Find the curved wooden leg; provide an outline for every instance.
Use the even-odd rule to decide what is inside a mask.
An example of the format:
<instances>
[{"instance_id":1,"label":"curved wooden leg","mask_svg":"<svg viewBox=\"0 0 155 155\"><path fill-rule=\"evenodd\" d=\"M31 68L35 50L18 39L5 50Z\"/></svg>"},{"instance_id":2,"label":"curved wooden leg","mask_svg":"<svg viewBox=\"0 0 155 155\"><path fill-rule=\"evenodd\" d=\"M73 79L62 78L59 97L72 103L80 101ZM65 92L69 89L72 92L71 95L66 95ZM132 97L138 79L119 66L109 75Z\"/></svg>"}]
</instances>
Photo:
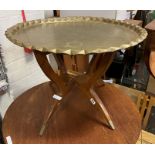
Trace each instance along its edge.
<instances>
[{"instance_id":1,"label":"curved wooden leg","mask_svg":"<svg viewBox=\"0 0 155 155\"><path fill-rule=\"evenodd\" d=\"M55 58L59 68L60 68L61 72L60 76L57 75L53 70L51 66L48 61L47 56L48 52L41 53L41 52L35 50L34 53L34 54L39 65L42 70L49 79L54 83L56 87L56 92L54 92L58 95L62 96L64 98L60 103L58 102L55 103L54 106L52 106L47 117L47 119L46 117L43 123L39 134L42 135L43 135L45 129L49 120L52 116L57 110L60 104L64 100L66 96L65 96L68 91L69 88L68 87L65 82L65 78L64 80L65 75L66 71L65 73L65 67L64 69L62 62L63 64L61 57L61 55L54 55Z\"/></svg>"},{"instance_id":2,"label":"curved wooden leg","mask_svg":"<svg viewBox=\"0 0 155 155\"><path fill-rule=\"evenodd\" d=\"M114 130L115 128L115 127L111 118L107 110L102 101L94 89L95 88L90 88L90 90L85 89L82 85L77 82L79 81L76 81L77 84L80 90L88 97L90 101L93 105L97 103L103 112L104 115L108 124L109 124L110 128Z\"/></svg>"},{"instance_id":3,"label":"curved wooden leg","mask_svg":"<svg viewBox=\"0 0 155 155\"><path fill-rule=\"evenodd\" d=\"M55 103L51 108L47 117L44 121L40 130L39 135L42 136L47 126L47 124L49 120L55 111L58 107L59 104L57 103Z\"/></svg>"},{"instance_id":4,"label":"curved wooden leg","mask_svg":"<svg viewBox=\"0 0 155 155\"><path fill-rule=\"evenodd\" d=\"M115 127L111 118L107 110L102 101L98 95L92 87L90 90L90 92L93 97L97 102L103 112L104 115L110 127L111 127L114 131Z\"/></svg>"},{"instance_id":5,"label":"curved wooden leg","mask_svg":"<svg viewBox=\"0 0 155 155\"><path fill-rule=\"evenodd\" d=\"M56 86L57 86L59 90L61 95L63 95L63 94L66 90L67 88L63 79L61 78L63 77L58 76L53 70L51 66L48 61L47 57L47 53L48 55L49 53L42 52L42 53L38 51L34 51L34 54L39 65L42 70L49 79L54 82Z\"/></svg>"},{"instance_id":6,"label":"curved wooden leg","mask_svg":"<svg viewBox=\"0 0 155 155\"><path fill-rule=\"evenodd\" d=\"M40 131L39 135L42 136L48 124L48 122L52 116L56 113L60 105L64 103L66 100L66 99L71 91L72 88L73 90L73 81L72 81L67 85L69 85L67 90L63 96L61 100L56 100L55 98L55 102L53 106L52 104L52 107L50 109L47 117L44 121L40 130Z\"/></svg>"},{"instance_id":7,"label":"curved wooden leg","mask_svg":"<svg viewBox=\"0 0 155 155\"><path fill-rule=\"evenodd\" d=\"M98 56L94 58L97 59L96 61L94 60L89 70L91 70L91 68L95 68L96 69L92 71L87 73L88 78L89 76L88 80L84 86L85 88L86 86L88 90L89 89L93 86L95 85L96 81L100 79L102 76L103 75L104 75L112 62L115 53L103 53L105 54L100 54L98 58Z\"/></svg>"},{"instance_id":8,"label":"curved wooden leg","mask_svg":"<svg viewBox=\"0 0 155 155\"><path fill-rule=\"evenodd\" d=\"M107 110L102 101L98 95L93 88L95 84L107 70L111 63L113 59L114 55L114 53L107 53L103 54L95 55L95 57L91 60L87 73L88 80L81 84L80 82L79 84L78 78L75 80L79 87L86 95L90 100L90 101L93 104L97 103L100 107L103 112L106 119L109 125L112 129L115 129L115 127L111 118Z\"/></svg>"}]
</instances>

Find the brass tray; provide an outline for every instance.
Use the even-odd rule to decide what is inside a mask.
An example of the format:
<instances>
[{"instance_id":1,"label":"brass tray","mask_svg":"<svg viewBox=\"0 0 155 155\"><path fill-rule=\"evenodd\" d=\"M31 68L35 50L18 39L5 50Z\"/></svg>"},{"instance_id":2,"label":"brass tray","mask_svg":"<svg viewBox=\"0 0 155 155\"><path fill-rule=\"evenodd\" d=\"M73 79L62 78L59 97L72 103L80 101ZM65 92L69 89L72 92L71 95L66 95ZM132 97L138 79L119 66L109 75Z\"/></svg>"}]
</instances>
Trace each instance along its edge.
<instances>
[{"instance_id":1,"label":"brass tray","mask_svg":"<svg viewBox=\"0 0 155 155\"><path fill-rule=\"evenodd\" d=\"M109 52L113 52L120 49L124 49L135 45L141 42L146 38L147 34L146 30L138 26L130 24L126 22L107 19L103 18L93 17L64 17L62 18L53 18L45 19L41 20L41 19L37 20L29 21L25 23L20 23L8 29L5 34L7 38L15 44L25 48L34 49L43 52L64 53L71 55L81 54L98 53Z\"/></svg>"}]
</instances>

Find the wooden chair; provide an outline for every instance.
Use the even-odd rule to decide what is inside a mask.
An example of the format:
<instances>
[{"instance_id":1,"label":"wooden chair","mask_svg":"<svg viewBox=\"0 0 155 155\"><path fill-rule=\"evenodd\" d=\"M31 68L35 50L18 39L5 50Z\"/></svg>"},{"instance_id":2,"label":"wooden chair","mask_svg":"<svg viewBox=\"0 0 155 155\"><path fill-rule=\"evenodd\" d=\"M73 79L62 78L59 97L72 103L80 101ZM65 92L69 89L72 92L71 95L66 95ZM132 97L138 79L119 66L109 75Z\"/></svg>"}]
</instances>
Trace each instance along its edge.
<instances>
[{"instance_id":1,"label":"wooden chair","mask_svg":"<svg viewBox=\"0 0 155 155\"><path fill-rule=\"evenodd\" d=\"M142 131L136 144L155 144L155 135L146 131L142 130Z\"/></svg>"},{"instance_id":2,"label":"wooden chair","mask_svg":"<svg viewBox=\"0 0 155 155\"><path fill-rule=\"evenodd\" d=\"M124 92L125 94L129 96L136 105L139 111L140 109L140 108L143 102L144 102L145 94L144 92L136 90L136 89L129 88L121 85L115 84L113 85L118 88Z\"/></svg>"},{"instance_id":3,"label":"wooden chair","mask_svg":"<svg viewBox=\"0 0 155 155\"><path fill-rule=\"evenodd\" d=\"M155 106L155 97L149 96L144 93L145 92L140 91L130 88L120 85L116 84L113 85L118 88L124 92L124 93L130 97L135 104L140 113L142 121L142 128L145 129L148 123L149 118L152 106Z\"/></svg>"},{"instance_id":4,"label":"wooden chair","mask_svg":"<svg viewBox=\"0 0 155 155\"><path fill-rule=\"evenodd\" d=\"M146 107L146 111L145 116L143 119L143 128L144 130L147 126L150 115L152 107L155 106L155 97L149 96L148 99Z\"/></svg>"}]
</instances>

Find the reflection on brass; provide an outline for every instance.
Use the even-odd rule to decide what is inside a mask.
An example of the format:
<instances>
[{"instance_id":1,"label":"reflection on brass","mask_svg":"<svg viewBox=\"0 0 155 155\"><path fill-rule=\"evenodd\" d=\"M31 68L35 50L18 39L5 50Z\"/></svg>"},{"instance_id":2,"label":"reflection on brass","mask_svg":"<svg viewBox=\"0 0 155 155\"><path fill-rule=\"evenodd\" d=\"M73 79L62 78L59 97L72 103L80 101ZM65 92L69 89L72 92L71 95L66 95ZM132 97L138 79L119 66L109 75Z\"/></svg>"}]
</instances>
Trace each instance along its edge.
<instances>
[{"instance_id":1,"label":"reflection on brass","mask_svg":"<svg viewBox=\"0 0 155 155\"><path fill-rule=\"evenodd\" d=\"M8 29L5 34L8 39L17 45L31 49L34 49L42 52L65 53L70 55L83 54L95 53L112 52L120 49L124 49L129 47L134 46L141 42L146 38L147 34L146 30L140 27L126 22L96 17L65 17L61 18L52 18L46 19L40 20L42 19L30 21L24 23L20 23Z\"/></svg>"}]
</instances>

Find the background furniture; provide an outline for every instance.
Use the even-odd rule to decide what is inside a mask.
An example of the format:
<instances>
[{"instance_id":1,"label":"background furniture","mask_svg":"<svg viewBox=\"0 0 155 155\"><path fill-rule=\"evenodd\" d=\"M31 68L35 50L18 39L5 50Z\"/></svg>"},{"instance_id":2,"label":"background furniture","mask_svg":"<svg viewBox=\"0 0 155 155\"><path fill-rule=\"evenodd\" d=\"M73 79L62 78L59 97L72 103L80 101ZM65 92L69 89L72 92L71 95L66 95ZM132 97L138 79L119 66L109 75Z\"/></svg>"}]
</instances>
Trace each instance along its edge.
<instances>
[{"instance_id":1,"label":"background furniture","mask_svg":"<svg viewBox=\"0 0 155 155\"><path fill-rule=\"evenodd\" d=\"M155 20L153 20L153 21L146 25L145 28L146 29L148 33L148 37L146 43L145 54L145 58L146 64L150 73L154 78L155 76Z\"/></svg>"},{"instance_id":2,"label":"background furniture","mask_svg":"<svg viewBox=\"0 0 155 155\"><path fill-rule=\"evenodd\" d=\"M144 43L141 43L133 47L127 49L123 51L118 51L111 65L107 71L106 76L108 78L113 78L115 82L121 85L128 86L126 87L134 88L141 91L146 91L147 87L148 80L149 78L149 74L146 67L144 60ZM144 21L140 20L126 19L125 21L135 25L142 26L143 22ZM140 17L139 19L141 19Z\"/></svg>"},{"instance_id":3,"label":"background furniture","mask_svg":"<svg viewBox=\"0 0 155 155\"><path fill-rule=\"evenodd\" d=\"M129 88L121 85L115 84L113 84L113 85L121 90L122 90L122 92L129 96L135 104L137 108L140 113L142 122L142 127L144 130L148 130L147 128L149 124L149 122L151 115L151 111L152 109L155 105L155 97L147 94L145 92L139 91L135 89Z\"/></svg>"},{"instance_id":4,"label":"background furniture","mask_svg":"<svg viewBox=\"0 0 155 155\"><path fill-rule=\"evenodd\" d=\"M2 118L0 113L0 144L5 143L3 142L2 131Z\"/></svg>"},{"instance_id":5,"label":"background furniture","mask_svg":"<svg viewBox=\"0 0 155 155\"><path fill-rule=\"evenodd\" d=\"M155 135L150 133L143 130L142 129L141 135L140 135L138 140L137 143L138 144L155 144Z\"/></svg>"},{"instance_id":6,"label":"background furniture","mask_svg":"<svg viewBox=\"0 0 155 155\"><path fill-rule=\"evenodd\" d=\"M151 75L150 74L147 87L146 92L146 94L153 96L155 96L155 78Z\"/></svg>"}]
</instances>

